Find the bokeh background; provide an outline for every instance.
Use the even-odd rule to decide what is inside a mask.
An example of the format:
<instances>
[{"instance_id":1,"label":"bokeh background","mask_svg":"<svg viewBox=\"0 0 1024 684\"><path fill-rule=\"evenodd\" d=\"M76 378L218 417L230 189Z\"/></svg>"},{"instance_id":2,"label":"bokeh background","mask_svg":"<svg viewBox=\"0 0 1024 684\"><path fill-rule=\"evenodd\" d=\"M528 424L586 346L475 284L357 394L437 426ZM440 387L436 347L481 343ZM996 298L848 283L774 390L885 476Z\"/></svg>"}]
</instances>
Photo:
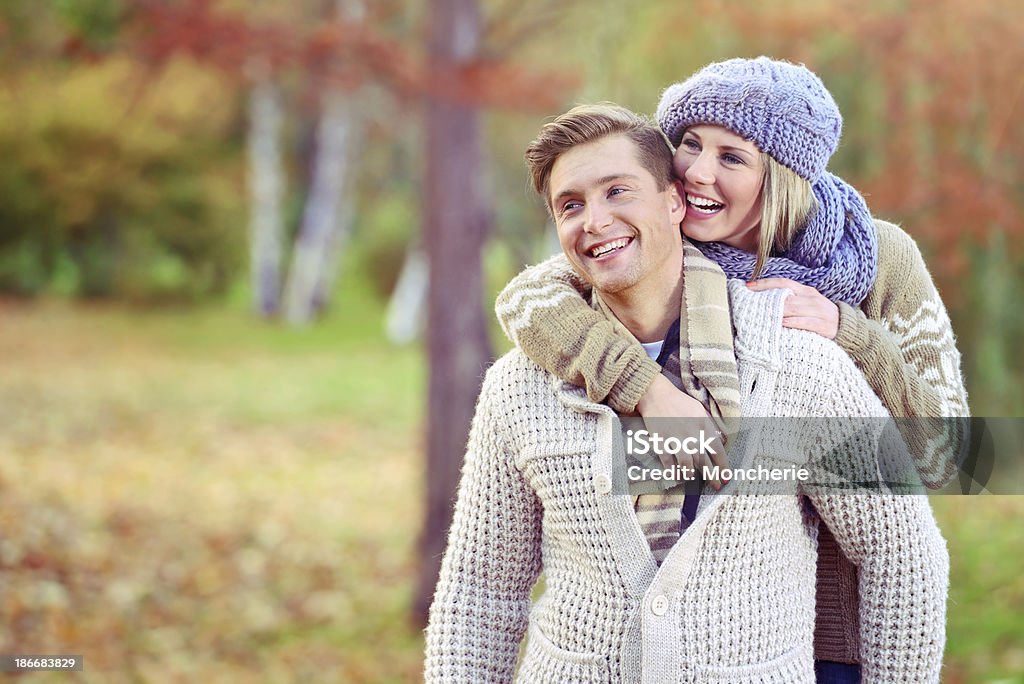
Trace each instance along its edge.
<instances>
[{"instance_id":1,"label":"bokeh background","mask_svg":"<svg viewBox=\"0 0 1024 684\"><path fill-rule=\"evenodd\" d=\"M578 102L609 100L651 113L662 89L712 60L764 54L806 63L824 79L845 114L844 140L830 167L863 191L875 215L897 222L918 240L951 315L975 415L1023 416L1024 291L1024 9L1017 0L717 1L381 0L2 0L0 21L0 653L81 653L87 659L84 673L18 675L25 681L407 682L421 679L423 600L483 363L509 348L490 313L495 293L516 271L557 248L541 205L527 190L521 152L545 120ZM1024 498L943 497L932 499L953 558L944 682L1024 682Z\"/></svg>"}]
</instances>

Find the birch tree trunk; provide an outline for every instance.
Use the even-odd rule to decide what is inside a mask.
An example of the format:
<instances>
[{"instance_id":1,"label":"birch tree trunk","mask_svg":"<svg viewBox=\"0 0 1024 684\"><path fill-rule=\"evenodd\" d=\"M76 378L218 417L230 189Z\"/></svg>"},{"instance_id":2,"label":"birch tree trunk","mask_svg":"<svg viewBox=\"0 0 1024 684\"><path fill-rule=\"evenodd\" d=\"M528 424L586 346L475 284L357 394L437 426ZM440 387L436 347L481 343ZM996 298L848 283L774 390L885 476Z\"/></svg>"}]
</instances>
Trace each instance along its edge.
<instances>
[{"instance_id":1,"label":"birch tree trunk","mask_svg":"<svg viewBox=\"0 0 1024 684\"><path fill-rule=\"evenodd\" d=\"M398 279L390 299L387 312L385 330L388 340L394 344L409 344L421 334L426 304L426 297L429 278L429 270L426 253L419 244L408 248Z\"/></svg>"},{"instance_id":2,"label":"birch tree trunk","mask_svg":"<svg viewBox=\"0 0 1024 684\"><path fill-rule=\"evenodd\" d=\"M476 108L444 98L443 89L456 75L455 67L477 55L481 38L481 20L477 0L431 0L428 55L430 61L425 133L427 162L423 212L429 263L428 311L428 353L429 363L425 517L419 541L419 568L412 618L420 625L425 624L447 539L467 436L484 369L491 357L482 298L483 287L481 253L488 230L488 213L484 210L480 185L481 160L481 132Z\"/></svg>"},{"instance_id":3,"label":"birch tree trunk","mask_svg":"<svg viewBox=\"0 0 1024 684\"><path fill-rule=\"evenodd\" d=\"M254 301L254 309L260 316L269 317L275 315L279 307L280 287L281 250L283 226L282 214L283 178L279 140L282 118L280 97L265 59L255 56L247 67L253 84L249 102L249 121L248 150L250 207L250 279Z\"/></svg>"},{"instance_id":4,"label":"birch tree trunk","mask_svg":"<svg viewBox=\"0 0 1024 684\"><path fill-rule=\"evenodd\" d=\"M335 271L334 263L351 227L351 180L357 123L354 106L349 95L334 91L326 94L323 112L318 126L310 191L304 209L302 221L293 249L285 295L285 316L290 324L307 324L326 302L327 294L326 282Z\"/></svg>"},{"instance_id":5,"label":"birch tree trunk","mask_svg":"<svg viewBox=\"0 0 1024 684\"><path fill-rule=\"evenodd\" d=\"M310 190L304 209L302 222L294 245L285 293L285 318L292 325L307 324L326 304L337 269L337 262L351 229L353 215L353 184L358 147L362 127L354 94L331 85L323 96L321 116L316 135ZM365 11L361 0L337 0L336 9L339 19L351 21L362 19Z\"/></svg>"}]
</instances>

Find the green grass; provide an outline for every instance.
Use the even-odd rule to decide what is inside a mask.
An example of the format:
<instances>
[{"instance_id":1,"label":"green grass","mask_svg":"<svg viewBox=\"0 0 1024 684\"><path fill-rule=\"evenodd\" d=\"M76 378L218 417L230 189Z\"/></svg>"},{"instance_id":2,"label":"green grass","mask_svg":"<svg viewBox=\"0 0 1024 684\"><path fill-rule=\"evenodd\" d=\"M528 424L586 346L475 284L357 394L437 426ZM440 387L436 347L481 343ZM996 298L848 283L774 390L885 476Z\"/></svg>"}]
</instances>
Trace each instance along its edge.
<instances>
[{"instance_id":1,"label":"green grass","mask_svg":"<svg viewBox=\"0 0 1024 684\"><path fill-rule=\"evenodd\" d=\"M1024 548L1024 496L981 497L943 496L932 498L933 507L948 544L951 560L951 589L948 610L945 682L1024 682L1024 575L1021 571Z\"/></svg>"},{"instance_id":2,"label":"green grass","mask_svg":"<svg viewBox=\"0 0 1024 684\"><path fill-rule=\"evenodd\" d=\"M417 348L393 348L380 339L379 304L355 292L321 325L301 331L255 320L240 306L150 311L119 306L0 302L0 475L0 652L84 653L87 670L76 679L89 682L266 681L406 682L420 679L422 639L407 623L421 503L424 366ZM1024 497L946 497L933 500L953 561L944 682L1024 682L1024 577L1022 566ZM24 681L67 681L65 676L32 675Z\"/></svg>"}]
</instances>

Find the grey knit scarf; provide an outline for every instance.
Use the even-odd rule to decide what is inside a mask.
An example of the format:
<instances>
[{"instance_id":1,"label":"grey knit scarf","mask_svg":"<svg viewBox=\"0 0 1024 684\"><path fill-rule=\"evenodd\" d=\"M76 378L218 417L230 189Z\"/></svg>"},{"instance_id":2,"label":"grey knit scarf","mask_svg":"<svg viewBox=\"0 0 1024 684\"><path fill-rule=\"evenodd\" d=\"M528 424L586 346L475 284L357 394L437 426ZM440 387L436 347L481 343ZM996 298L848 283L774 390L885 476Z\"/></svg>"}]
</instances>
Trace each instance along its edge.
<instances>
[{"instance_id":1,"label":"grey knit scarf","mask_svg":"<svg viewBox=\"0 0 1024 684\"><path fill-rule=\"evenodd\" d=\"M769 257L760 277L785 277L813 287L829 299L859 306L870 290L877 275L878 248L877 235L871 215L862 196L851 186L835 175L827 172L811 186L818 205L805 228L796 235L788 251L782 255ZM693 242L704 254L718 264L730 278L751 279L757 255L717 242Z\"/></svg>"}]
</instances>

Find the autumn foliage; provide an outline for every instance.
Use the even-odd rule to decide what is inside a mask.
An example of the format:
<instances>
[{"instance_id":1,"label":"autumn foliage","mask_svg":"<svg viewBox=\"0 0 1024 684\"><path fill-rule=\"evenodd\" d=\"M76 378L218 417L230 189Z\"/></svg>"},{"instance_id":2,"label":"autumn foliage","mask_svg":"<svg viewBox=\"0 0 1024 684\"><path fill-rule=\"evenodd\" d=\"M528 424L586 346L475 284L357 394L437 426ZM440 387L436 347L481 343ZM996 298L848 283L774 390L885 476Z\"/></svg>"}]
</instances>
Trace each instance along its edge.
<instances>
[{"instance_id":1,"label":"autumn foliage","mask_svg":"<svg viewBox=\"0 0 1024 684\"><path fill-rule=\"evenodd\" d=\"M186 0L176 3L159 0L134 0L126 16L126 46L147 63L162 64L175 55L187 55L195 60L243 77L252 58L258 55L278 71L293 69L322 86L332 84L351 91L368 82L380 82L402 97L423 97L432 82L445 84L443 95L477 106L547 111L558 105L561 92L576 85L578 80L554 70L528 69L509 60L479 54L456 65L428 64L415 44L403 36L394 36L375 25L374 16L362 21L327 20L298 26L292 21L257 18L247 11L226 9L214 0ZM428 78L427 69L442 69L442 74Z\"/></svg>"}]
</instances>

